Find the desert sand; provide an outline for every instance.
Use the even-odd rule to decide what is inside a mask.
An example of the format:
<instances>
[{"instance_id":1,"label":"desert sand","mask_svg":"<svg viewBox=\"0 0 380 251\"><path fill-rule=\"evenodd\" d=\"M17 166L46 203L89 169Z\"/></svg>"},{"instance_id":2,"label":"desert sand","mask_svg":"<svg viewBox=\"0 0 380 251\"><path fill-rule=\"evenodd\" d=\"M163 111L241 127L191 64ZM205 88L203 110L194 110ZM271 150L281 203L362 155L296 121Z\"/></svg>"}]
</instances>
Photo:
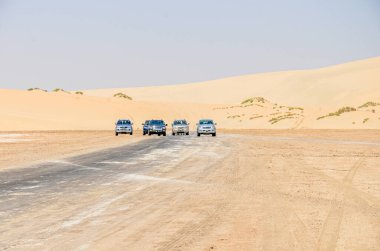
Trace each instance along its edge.
<instances>
[{"instance_id":1,"label":"desert sand","mask_svg":"<svg viewBox=\"0 0 380 251\"><path fill-rule=\"evenodd\" d=\"M375 129L380 128L380 57L314 70L296 71L260 74L243 76L199 83L169 86L118 89L84 90L82 95L63 91L53 92L17 90L0 90L0 131L45 130L112 130L115 120L119 118L128 118L134 120L136 128L140 128L143 121L154 118L163 119L168 123L177 118L185 118L191 122L193 130L197 121L202 118L212 118L219 123L217 127L227 129ZM114 97L115 93L123 93L133 98ZM345 112L338 112L345 107L352 109Z\"/></svg>"},{"instance_id":2,"label":"desert sand","mask_svg":"<svg viewBox=\"0 0 380 251\"><path fill-rule=\"evenodd\" d=\"M216 137L183 136L179 137L154 137L126 146L74 157L47 161L29 168L5 171L0 178L1 193L0 198L0 246L6 250L231 250L377 250L380 246L380 173L378 168L380 151L379 131L369 130L338 131L334 130L266 130L225 132Z\"/></svg>"}]
</instances>

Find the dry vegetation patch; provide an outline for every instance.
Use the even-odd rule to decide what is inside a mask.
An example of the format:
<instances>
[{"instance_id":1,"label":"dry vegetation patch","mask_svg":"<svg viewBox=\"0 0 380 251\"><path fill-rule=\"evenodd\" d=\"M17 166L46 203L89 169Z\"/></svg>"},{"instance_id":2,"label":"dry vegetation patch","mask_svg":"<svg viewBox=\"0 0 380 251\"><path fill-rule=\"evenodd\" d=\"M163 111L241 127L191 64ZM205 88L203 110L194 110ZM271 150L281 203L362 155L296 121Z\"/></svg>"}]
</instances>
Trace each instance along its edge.
<instances>
[{"instance_id":1,"label":"dry vegetation patch","mask_svg":"<svg viewBox=\"0 0 380 251\"><path fill-rule=\"evenodd\" d=\"M264 116L262 115L257 115L259 116L255 116L248 118L251 120L261 118Z\"/></svg>"},{"instance_id":2,"label":"dry vegetation patch","mask_svg":"<svg viewBox=\"0 0 380 251\"><path fill-rule=\"evenodd\" d=\"M246 104L259 103L266 103L269 101L262 97L251 97L253 98L249 98L241 102L241 104L246 105Z\"/></svg>"},{"instance_id":3,"label":"dry vegetation patch","mask_svg":"<svg viewBox=\"0 0 380 251\"><path fill-rule=\"evenodd\" d=\"M370 107L379 106L380 104L380 103L377 103L375 102L370 101L358 107L359 109L362 108L366 108Z\"/></svg>"},{"instance_id":4,"label":"dry vegetation patch","mask_svg":"<svg viewBox=\"0 0 380 251\"><path fill-rule=\"evenodd\" d=\"M122 98L130 100L132 100L132 97L129 96L123 93L120 92L115 94L114 93L113 97Z\"/></svg>"},{"instance_id":5,"label":"dry vegetation patch","mask_svg":"<svg viewBox=\"0 0 380 251\"><path fill-rule=\"evenodd\" d=\"M242 116L240 115L233 115L231 116L227 116L228 119L232 119L239 118Z\"/></svg>"},{"instance_id":6,"label":"dry vegetation patch","mask_svg":"<svg viewBox=\"0 0 380 251\"><path fill-rule=\"evenodd\" d=\"M46 92L48 91L40 88L30 88L26 90L29 91L41 91Z\"/></svg>"},{"instance_id":7,"label":"dry vegetation patch","mask_svg":"<svg viewBox=\"0 0 380 251\"><path fill-rule=\"evenodd\" d=\"M65 89L60 88L57 88L53 89L53 92L62 92L66 93L71 94L70 92L63 90Z\"/></svg>"},{"instance_id":8,"label":"dry vegetation patch","mask_svg":"<svg viewBox=\"0 0 380 251\"><path fill-rule=\"evenodd\" d=\"M278 116L274 117L269 120L270 123L273 124L277 123L283 120L290 119L295 119L300 117L298 116L304 116L296 113L289 113L288 111L288 113Z\"/></svg>"},{"instance_id":9,"label":"dry vegetation patch","mask_svg":"<svg viewBox=\"0 0 380 251\"><path fill-rule=\"evenodd\" d=\"M343 107L341 108L335 112L330 113L324 116L318 117L317 120L323 119L328 117L339 116L344 113L356 111L357 109L353 107Z\"/></svg>"},{"instance_id":10,"label":"dry vegetation patch","mask_svg":"<svg viewBox=\"0 0 380 251\"><path fill-rule=\"evenodd\" d=\"M289 112L290 111L294 110L298 110L302 111L305 109L301 107L288 107Z\"/></svg>"}]
</instances>

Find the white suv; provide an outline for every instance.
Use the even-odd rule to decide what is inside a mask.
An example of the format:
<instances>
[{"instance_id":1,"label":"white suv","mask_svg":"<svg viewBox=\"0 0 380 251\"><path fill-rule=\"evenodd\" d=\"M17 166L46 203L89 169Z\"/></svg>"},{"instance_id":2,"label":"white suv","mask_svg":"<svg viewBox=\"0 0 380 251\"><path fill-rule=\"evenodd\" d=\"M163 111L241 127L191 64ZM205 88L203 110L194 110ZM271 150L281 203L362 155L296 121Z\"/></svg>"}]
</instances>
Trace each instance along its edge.
<instances>
[{"instance_id":1,"label":"white suv","mask_svg":"<svg viewBox=\"0 0 380 251\"><path fill-rule=\"evenodd\" d=\"M197 134L198 138L201 134L211 134L214 138L216 135L216 123L212 122L214 121L210 119L201 119L197 125Z\"/></svg>"},{"instance_id":2,"label":"white suv","mask_svg":"<svg viewBox=\"0 0 380 251\"><path fill-rule=\"evenodd\" d=\"M184 134L189 135L189 124L186 120L182 119L184 120L174 120L172 124L172 134L173 136L177 134Z\"/></svg>"},{"instance_id":3,"label":"white suv","mask_svg":"<svg viewBox=\"0 0 380 251\"><path fill-rule=\"evenodd\" d=\"M115 135L118 136L120 134L128 134L132 135L133 133L133 124L130 120L126 119L119 119L115 124Z\"/></svg>"}]
</instances>

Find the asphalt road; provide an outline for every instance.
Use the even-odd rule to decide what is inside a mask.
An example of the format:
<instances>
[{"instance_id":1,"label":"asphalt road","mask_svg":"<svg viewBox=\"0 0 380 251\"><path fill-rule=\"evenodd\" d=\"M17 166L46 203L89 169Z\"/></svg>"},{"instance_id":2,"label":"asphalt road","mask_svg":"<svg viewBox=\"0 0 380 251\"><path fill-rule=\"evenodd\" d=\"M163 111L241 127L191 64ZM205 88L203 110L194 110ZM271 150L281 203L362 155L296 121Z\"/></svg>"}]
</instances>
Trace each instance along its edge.
<instances>
[{"instance_id":1,"label":"asphalt road","mask_svg":"<svg viewBox=\"0 0 380 251\"><path fill-rule=\"evenodd\" d=\"M116 201L136 191L142 191L158 184L166 184L178 186L188 186L194 182L176 177L177 171L182 172L180 164L190 158L199 157L198 161L203 164L197 167L203 167L221 158L225 153L215 154L216 148L226 153L227 146L223 140L226 136L215 137L203 136L199 138L193 134L189 136L153 136L137 143L65 159L47 162L24 168L3 171L0 176L0 225L0 246L6 249L33 249L38 247L39 238L48 239L63 229L77 225L89 217L94 216ZM48 221L47 217L52 211L42 211L52 205L60 207L59 211L64 215L57 215ZM88 201L86 195L95 193L99 195ZM48 226L55 228L54 232L43 228ZM43 237L38 237L37 233L43 231ZM209 158L217 156L213 161ZM18 224L23 227L14 228ZM124 137L128 140L128 136L122 135Z\"/></svg>"},{"instance_id":2,"label":"asphalt road","mask_svg":"<svg viewBox=\"0 0 380 251\"><path fill-rule=\"evenodd\" d=\"M168 160L173 159L178 159L178 153L182 150L188 147L196 148L205 143L205 138L194 140L194 135L189 136L170 136L162 137L152 136L141 142L130 145L123 146L83 155L67 159L48 162L20 169L7 171L2 172L0 178L0 218L0 222L6 218L24 209L41 203L58 194L66 194L82 192L105 183L112 182L121 177L129 174L138 175L161 167L168 164Z\"/></svg>"}]
</instances>

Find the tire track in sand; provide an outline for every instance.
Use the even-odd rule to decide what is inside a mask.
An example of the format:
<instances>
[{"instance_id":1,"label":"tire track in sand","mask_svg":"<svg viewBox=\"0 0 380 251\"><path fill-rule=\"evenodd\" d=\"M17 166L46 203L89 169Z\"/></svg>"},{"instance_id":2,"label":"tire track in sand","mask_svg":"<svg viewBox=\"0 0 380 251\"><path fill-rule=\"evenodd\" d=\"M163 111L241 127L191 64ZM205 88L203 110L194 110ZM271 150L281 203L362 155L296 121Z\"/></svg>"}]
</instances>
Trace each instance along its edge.
<instances>
[{"instance_id":1,"label":"tire track in sand","mask_svg":"<svg viewBox=\"0 0 380 251\"><path fill-rule=\"evenodd\" d=\"M272 170L275 168L272 163L273 157L269 157L265 166L266 169L263 173L271 183L274 193L269 193L270 200L270 204L266 207L270 216L271 222L271 228L264 241L263 250L276 250L282 245L278 238L280 237L284 240L288 239L286 247L282 246L285 250L311 250L317 241L315 237L313 236L305 223L297 213L297 207L289 200L277 196L278 194L282 194L283 190L278 182L279 176ZM286 178L290 180L294 179L294 173L289 172L290 168L286 168ZM283 230L287 228L287 232Z\"/></svg>"},{"instance_id":2,"label":"tire track in sand","mask_svg":"<svg viewBox=\"0 0 380 251\"><path fill-rule=\"evenodd\" d=\"M344 204L348 189L351 184L356 173L359 167L361 167L364 162L365 158L360 158L351 168L343 180L343 189L339 191L340 188L338 186L336 193L334 200L333 200L328 214L325 220L318 243L317 250L335 250L336 246L339 236L340 228L343 216L344 208Z\"/></svg>"}]
</instances>

